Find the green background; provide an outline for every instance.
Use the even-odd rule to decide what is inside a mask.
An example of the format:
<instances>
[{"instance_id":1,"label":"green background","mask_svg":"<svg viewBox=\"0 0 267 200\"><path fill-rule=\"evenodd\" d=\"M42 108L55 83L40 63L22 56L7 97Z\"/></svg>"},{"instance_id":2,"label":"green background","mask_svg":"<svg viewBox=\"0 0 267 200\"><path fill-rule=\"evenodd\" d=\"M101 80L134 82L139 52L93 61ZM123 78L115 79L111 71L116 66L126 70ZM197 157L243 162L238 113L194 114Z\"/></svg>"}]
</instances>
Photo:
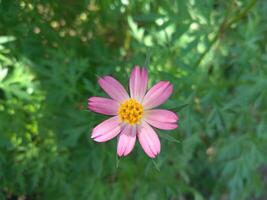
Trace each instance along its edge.
<instances>
[{"instance_id":1,"label":"green background","mask_svg":"<svg viewBox=\"0 0 267 200\"><path fill-rule=\"evenodd\" d=\"M87 199L104 200L108 199L195 200L209 199L214 200L267 200L267 40L267 1L263 0L161 0L120 0L66 0L62 1L50 0L0 0L0 199ZM153 161L147 157L138 143L129 156L118 160L116 156L116 138L106 143L96 143L89 138L92 127L107 118L87 110L87 99L92 96L105 96L97 83L97 77L109 74L114 76L126 86L131 69L136 65L147 66L149 71L149 86L160 80L169 80L174 86L174 92L164 107L175 110L180 117L179 128L173 131L158 131L161 139L162 153Z\"/></svg>"}]
</instances>

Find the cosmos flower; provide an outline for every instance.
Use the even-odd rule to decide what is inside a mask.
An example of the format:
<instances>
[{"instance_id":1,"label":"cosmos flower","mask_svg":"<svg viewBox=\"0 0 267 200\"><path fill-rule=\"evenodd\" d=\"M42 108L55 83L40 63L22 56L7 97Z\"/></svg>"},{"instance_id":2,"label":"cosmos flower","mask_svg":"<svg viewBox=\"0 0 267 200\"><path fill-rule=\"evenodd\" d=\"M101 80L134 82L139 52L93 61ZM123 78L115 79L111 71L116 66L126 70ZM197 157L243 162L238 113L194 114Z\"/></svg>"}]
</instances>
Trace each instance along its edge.
<instances>
[{"instance_id":1,"label":"cosmos flower","mask_svg":"<svg viewBox=\"0 0 267 200\"><path fill-rule=\"evenodd\" d=\"M130 96L125 89L117 80L110 76L106 76L99 78L98 82L101 87L111 98L95 97L88 98L88 106L90 110L101 114L113 116L95 127L92 132L91 138L97 142L105 142L117 136L118 136L117 153L120 156L126 156L133 150L137 137L143 149L149 157L154 158L160 153L161 147L160 141L158 135L152 127L165 130L177 129L178 116L174 112L163 109L154 109L166 101L172 93L174 87L167 81L160 81L147 91L148 74L146 69L136 66L131 73L129 84Z\"/></svg>"}]
</instances>

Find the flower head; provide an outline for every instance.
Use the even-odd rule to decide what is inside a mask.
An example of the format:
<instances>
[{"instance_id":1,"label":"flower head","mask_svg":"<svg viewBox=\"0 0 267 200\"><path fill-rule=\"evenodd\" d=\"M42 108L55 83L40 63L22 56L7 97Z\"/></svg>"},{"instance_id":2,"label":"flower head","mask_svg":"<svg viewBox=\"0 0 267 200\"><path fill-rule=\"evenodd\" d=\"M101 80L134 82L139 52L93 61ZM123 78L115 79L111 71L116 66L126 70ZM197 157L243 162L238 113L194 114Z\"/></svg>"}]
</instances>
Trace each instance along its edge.
<instances>
[{"instance_id":1,"label":"flower head","mask_svg":"<svg viewBox=\"0 0 267 200\"><path fill-rule=\"evenodd\" d=\"M132 71L129 82L130 96L126 91L122 85L117 80L110 76L106 76L99 78L98 82L101 87L111 98L95 97L88 98L88 106L90 110L99 113L112 116L95 127L92 132L91 138L98 142L105 142L117 136L118 136L117 154L120 156L126 156L131 152L135 144L137 137L146 154L150 157L153 158L160 153L160 141L155 131L152 127L165 130L177 129L178 116L172 111L154 108L164 103L172 93L174 87L167 81L160 81L147 91L148 74L146 69L136 66Z\"/></svg>"}]
</instances>

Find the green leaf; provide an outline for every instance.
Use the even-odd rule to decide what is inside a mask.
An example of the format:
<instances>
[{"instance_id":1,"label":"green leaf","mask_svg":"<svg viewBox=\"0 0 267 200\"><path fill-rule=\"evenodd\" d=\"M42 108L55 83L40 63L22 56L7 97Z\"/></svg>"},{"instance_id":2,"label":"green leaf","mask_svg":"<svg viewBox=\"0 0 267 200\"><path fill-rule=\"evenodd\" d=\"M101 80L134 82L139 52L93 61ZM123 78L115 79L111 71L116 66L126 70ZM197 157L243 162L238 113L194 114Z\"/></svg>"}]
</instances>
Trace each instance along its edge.
<instances>
[{"instance_id":1,"label":"green leaf","mask_svg":"<svg viewBox=\"0 0 267 200\"><path fill-rule=\"evenodd\" d=\"M183 104L178 106L174 108L172 108L170 109L174 112L178 112L185 108L189 105L191 104L187 103L185 104Z\"/></svg>"},{"instance_id":2,"label":"green leaf","mask_svg":"<svg viewBox=\"0 0 267 200\"><path fill-rule=\"evenodd\" d=\"M172 136L168 135L170 134L164 133L160 133L159 136L164 139L169 140L167 141L174 142L179 144L182 142Z\"/></svg>"},{"instance_id":3,"label":"green leaf","mask_svg":"<svg viewBox=\"0 0 267 200\"><path fill-rule=\"evenodd\" d=\"M157 170L158 171L160 171L160 169L159 165L156 161L156 159L151 159L152 162L154 166Z\"/></svg>"}]
</instances>

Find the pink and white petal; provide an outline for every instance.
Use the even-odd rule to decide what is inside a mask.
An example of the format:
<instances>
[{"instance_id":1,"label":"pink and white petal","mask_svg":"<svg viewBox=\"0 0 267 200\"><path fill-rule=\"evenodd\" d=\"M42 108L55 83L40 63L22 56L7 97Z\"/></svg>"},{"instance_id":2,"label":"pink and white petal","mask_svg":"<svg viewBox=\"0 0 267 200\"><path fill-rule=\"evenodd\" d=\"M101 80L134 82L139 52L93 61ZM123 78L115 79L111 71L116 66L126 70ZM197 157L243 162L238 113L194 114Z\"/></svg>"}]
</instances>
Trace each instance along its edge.
<instances>
[{"instance_id":1,"label":"pink and white petal","mask_svg":"<svg viewBox=\"0 0 267 200\"><path fill-rule=\"evenodd\" d=\"M136 126L126 125L119 136L117 148L117 154L120 156L126 156L133 150L136 140Z\"/></svg>"},{"instance_id":2,"label":"pink and white petal","mask_svg":"<svg viewBox=\"0 0 267 200\"><path fill-rule=\"evenodd\" d=\"M129 82L130 94L131 98L135 99L140 102L141 102L146 92L147 88L148 78L148 74L146 69L145 68L141 68L138 66L137 66L132 70Z\"/></svg>"},{"instance_id":3,"label":"pink and white petal","mask_svg":"<svg viewBox=\"0 0 267 200\"><path fill-rule=\"evenodd\" d=\"M155 156L160 153L160 147L161 149L160 142L158 136L152 127L145 122L144 123L143 121L141 125L138 125L138 138L140 143L142 147L145 152L149 157L153 158L157 157Z\"/></svg>"},{"instance_id":4,"label":"pink and white petal","mask_svg":"<svg viewBox=\"0 0 267 200\"><path fill-rule=\"evenodd\" d=\"M107 115L117 115L118 110L120 105L119 104L118 102L112 99L105 98L101 97L92 97L88 99L88 108L93 111L99 113Z\"/></svg>"},{"instance_id":5,"label":"pink and white petal","mask_svg":"<svg viewBox=\"0 0 267 200\"><path fill-rule=\"evenodd\" d=\"M144 98L142 103L144 107L146 110L149 109L156 107L164 103L170 96L172 94L173 88L172 84L169 83L171 82L165 81L160 81L160 82L154 85L147 93Z\"/></svg>"},{"instance_id":6,"label":"pink and white petal","mask_svg":"<svg viewBox=\"0 0 267 200\"><path fill-rule=\"evenodd\" d=\"M178 126L177 124L171 123L166 123L158 121L148 120L145 121L150 124L152 126L159 129L166 130L173 130L177 128Z\"/></svg>"},{"instance_id":7,"label":"pink and white petal","mask_svg":"<svg viewBox=\"0 0 267 200\"><path fill-rule=\"evenodd\" d=\"M145 111L144 118L145 121L154 127L157 128L165 130L172 130L177 128L179 126L176 124L178 120L178 116L173 112L168 110L158 109L152 109L154 110L149 110Z\"/></svg>"},{"instance_id":8,"label":"pink and white petal","mask_svg":"<svg viewBox=\"0 0 267 200\"><path fill-rule=\"evenodd\" d=\"M122 102L128 99L129 97L129 96L125 89L117 80L110 76L105 76L100 78L99 78L98 82L102 89L113 99L119 102Z\"/></svg>"},{"instance_id":9,"label":"pink and white petal","mask_svg":"<svg viewBox=\"0 0 267 200\"><path fill-rule=\"evenodd\" d=\"M98 142L105 142L117 136L121 131L121 124L120 124L118 116L114 116L104 121L95 127L92 132L91 138Z\"/></svg>"}]
</instances>

